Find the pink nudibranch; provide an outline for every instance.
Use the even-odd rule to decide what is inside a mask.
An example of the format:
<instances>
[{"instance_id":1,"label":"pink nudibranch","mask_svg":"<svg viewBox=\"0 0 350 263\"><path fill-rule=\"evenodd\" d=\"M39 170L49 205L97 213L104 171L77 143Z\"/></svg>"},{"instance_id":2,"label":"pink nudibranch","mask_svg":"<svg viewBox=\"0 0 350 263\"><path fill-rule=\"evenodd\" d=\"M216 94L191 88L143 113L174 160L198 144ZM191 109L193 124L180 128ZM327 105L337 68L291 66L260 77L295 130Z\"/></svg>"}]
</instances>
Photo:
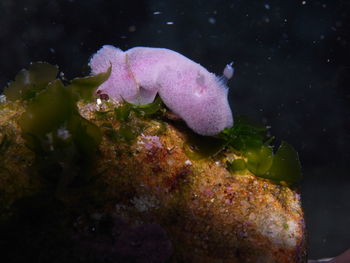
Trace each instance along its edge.
<instances>
[{"instance_id":1,"label":"pink nudibranch","mask_svg":"<svg viewBox=\"0 0 350 263\"><path fill-rule=\"evenodd\" d=\"M93 75L104 72L112 65L112 71L110 77L98 88L97 92L101 94L106 94L111 98L117 101L125 100L131 103L141 105L150 103L156 98L157 92L167 107L183 119L190 128L197 133L202 135L209 136L217 134L224 129L233 126L233 119L231 110L228 101L228 88L225 83L228 78L232 77L233 71L232 67L232 74L225 73L223 77L218 77L214 74L209 72L203 67L182 55L174 51L163 48L137 47L130 49L125 52L113 46L104 45L97 53L93 55L89 63Z\"/></svg>"}]
</instances>

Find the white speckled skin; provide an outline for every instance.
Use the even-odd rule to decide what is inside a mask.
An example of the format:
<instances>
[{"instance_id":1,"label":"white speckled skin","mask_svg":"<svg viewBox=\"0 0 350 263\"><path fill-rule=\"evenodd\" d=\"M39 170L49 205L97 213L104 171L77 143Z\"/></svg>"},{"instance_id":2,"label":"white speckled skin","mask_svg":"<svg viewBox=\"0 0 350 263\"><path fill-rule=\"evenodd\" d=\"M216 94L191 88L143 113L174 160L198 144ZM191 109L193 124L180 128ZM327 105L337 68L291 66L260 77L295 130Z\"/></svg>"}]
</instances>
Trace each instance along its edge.
<instances>
[{"instance_id":1,"label":"white speckled skin","mask_svg":"<svg viewBox=\"0 0 350 263\"><path fill-rule=\"evenodd\" d=\"M189 59L174 51L162 48L137 47L124 51L109 45L102 47L97 53L92 56L89 64L92 70L92 74L95 74L106 71L111 64L112 66L112 72L110 78L98 88L99 92L107 94L112 98L116 100L120 100L124 99L129 102L139 104L146 104L152 102L158 93L168 108L181 117L187 124L192 129L199 134L208 136L217 134L222 130L233 125L233 119L231 110L227 99L228 89L222 81L212 73L208 72L205 68Z\"/></svg>"}]
</instances>

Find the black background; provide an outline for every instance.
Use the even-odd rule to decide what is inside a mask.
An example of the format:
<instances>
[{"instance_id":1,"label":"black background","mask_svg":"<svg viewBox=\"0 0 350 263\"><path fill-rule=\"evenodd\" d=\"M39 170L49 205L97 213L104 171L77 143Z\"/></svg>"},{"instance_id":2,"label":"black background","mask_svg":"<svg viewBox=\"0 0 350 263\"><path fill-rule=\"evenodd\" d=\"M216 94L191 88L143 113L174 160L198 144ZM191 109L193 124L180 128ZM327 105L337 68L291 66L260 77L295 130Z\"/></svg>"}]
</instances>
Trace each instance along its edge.
<instances>
[{"instance_id":1,"label":"black background","mask_svg":"<svg viewBox=\"0 0 350 263\"><path fill-rule=\"evenodd\" d=\"M244 114L271 126L271 134L290 143L299 151L303 169L302 196L309 234L309 253L311 258L334 256L350 246L350 180L349 176L350 150L350 78L349 19L350 1L319 0L293 1L274 0L194 1L185 0L169 1L152 0L148 1L59 0L0 0L0 87L4 87L20 69L27 67L31 61L45 61L59 65L67 78L89 74L87 63L90 56L104 44L112 44L124 50L136 46L149 46L170 48L179 52L206 67L210 71L220 75L226 63L235 61L235 75L230 84L230 100L234 114Z\"/></svg>"}]
</instances>

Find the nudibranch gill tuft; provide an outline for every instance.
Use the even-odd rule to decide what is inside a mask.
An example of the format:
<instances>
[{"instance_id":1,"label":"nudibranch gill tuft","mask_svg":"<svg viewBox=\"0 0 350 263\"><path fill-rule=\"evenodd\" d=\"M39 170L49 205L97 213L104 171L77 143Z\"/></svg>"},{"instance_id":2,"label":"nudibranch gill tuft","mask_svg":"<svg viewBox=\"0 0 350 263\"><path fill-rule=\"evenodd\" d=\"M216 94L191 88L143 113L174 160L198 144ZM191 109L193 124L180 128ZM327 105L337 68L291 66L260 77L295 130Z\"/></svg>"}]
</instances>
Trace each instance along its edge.
<instances>
[{"instance_id":1,"label":"nudibranch gill tuft","mask_svg":"<svg viewBox=\"0 0 350 263\"><path fill-rule=\"evenodd\" d=\"M215 135L224 129L233 125L233 119L231 110L228 101L228 88L226 85L227 80L232 77L233 73L232 64L226 66L222 77L218 77L214 74L209 72L199 64L174 51L163 48L137 47L125 51L110 45L104 45L97 53L93 55L89 63L93 75L106 71L112 65L112 70L110 78L100 86L97 91L100 94L106 94L111 98L118 101L125 100L134 104L144 104L151 103L158 93L161 98L167 107L182 118L191 129L199 134L207 136Z\"/></svg>"}]
</instances>

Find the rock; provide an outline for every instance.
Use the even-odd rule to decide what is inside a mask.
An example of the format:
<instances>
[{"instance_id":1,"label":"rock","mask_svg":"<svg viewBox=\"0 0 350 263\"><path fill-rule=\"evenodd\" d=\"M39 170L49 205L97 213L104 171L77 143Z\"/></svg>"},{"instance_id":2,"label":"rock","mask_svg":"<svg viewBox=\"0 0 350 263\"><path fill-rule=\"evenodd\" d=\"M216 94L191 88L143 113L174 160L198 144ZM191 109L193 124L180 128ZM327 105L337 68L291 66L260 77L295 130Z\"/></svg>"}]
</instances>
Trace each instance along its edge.
<instances>
[{"instance_id":1,"label":"rock","mask_svg":"<svg viewBox=\"0 0 350 263\"><path fill-rule=\"evenodd\" d=\"M0 142L8 141L6 148L1 148L0 177L2 237L11 237L7 243L8 255L16 253L17 262L45 254L42 258L71 261L84 258L86 262L279 262L306 262L305 227L299 192L295 188L258 177L248 171L236 174L228 170L225 162L238 158L236 154L227 149L207 158L190 158L188 154L188 134L192 132L181 123L166 119L162 116L145 117L132 110L126 120L116 117L115 107L120 109L124 106L107 100L97 103L78 102L80 114L102 131L102 140L97 151L89 161L88 170L78 168L85 163L73 158L60 159L55 154L46 159L48 167L41 169L42 162L38 163L38 153L28 148L22 137L18 121L25 110L25 103L4 101L0 105ZM29 229L34 222L27 222L28 215L40 215L41 210L52 224L36 223L37 235L24 229L25 224ZM63 253L59 246L65 238L72 246ZM98 226L106 218L112 218L109 225L101 230ZM45 251L37 251L43 242L47 246ZM50 233L51 241L46 243L45 232ZM41 207L43 200L53 200ZM67 164L73 175L67 175ZM28 210L25 215L21 214L24 208ZM52 156L61 161L55 163ZM24 244L20 240L32 240ZM96 231L92 231L91 223ZM27 246L33 249L23 249Z\"/></svg>"}]
</instances>

